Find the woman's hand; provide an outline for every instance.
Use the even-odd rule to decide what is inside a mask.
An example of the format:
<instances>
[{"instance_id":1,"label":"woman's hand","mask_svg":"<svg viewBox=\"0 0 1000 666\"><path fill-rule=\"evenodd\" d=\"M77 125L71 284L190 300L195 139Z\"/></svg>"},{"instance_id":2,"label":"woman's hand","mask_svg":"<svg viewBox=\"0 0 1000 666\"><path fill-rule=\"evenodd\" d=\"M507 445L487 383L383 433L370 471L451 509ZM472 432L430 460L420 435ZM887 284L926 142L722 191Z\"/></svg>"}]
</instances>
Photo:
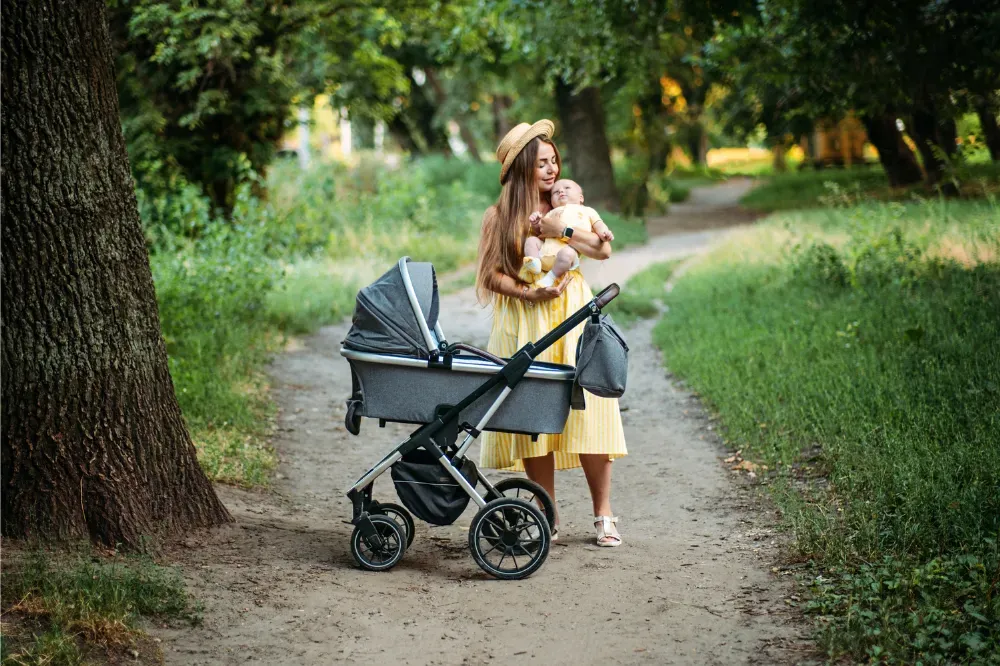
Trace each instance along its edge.
<instances>
[{"instance_id":1,"label":"woman's hand","mask_svg":"<svg viewBox=\"0 0 1000 666\"><path fill-rule=\"evenodd\" d=\"M539 287L528 289L525 296L526 300L530 302L542 302L552 300L560 296L573 278L574 277L567 273L562 276L559 281L549 287Z\"/></svg>"},{"instance_id":2,"label":"woman's hand","mask_svg":"<svg viewBox=\"0 0 1000 666\"><path fill-rule=\"evenodd\" d=\"M532 215L529 219L533 233L540 238L558 238L562 236L566 226L561 220L561 216L555 215L538 216Z\"/></svg>"}]
</instances>

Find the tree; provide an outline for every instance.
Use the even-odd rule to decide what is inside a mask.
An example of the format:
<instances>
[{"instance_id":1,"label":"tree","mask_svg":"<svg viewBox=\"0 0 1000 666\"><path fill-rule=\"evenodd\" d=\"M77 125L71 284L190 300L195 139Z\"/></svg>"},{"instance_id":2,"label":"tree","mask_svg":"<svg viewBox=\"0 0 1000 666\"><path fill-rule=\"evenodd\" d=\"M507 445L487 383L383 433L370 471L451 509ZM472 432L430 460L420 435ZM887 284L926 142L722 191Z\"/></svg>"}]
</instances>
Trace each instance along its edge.
<instances>
[{"instance_id":1,"label":"tree","mask_svg":"<svg viewBox=\"0 0 1000 666\"><path fill-rule=\"evenodd\" d=\"M108 545L138 546L144 536L222 523L231 520L199 466L175 396L162 339L152 277L139 218L119 116L111 46L103 0L59 3L4 0L2 43L2 243L2 441L2 531L5 536L62 539L88 537Z\"/></svg>"},{"instance_id":2,"label":"tree","mask_svg":"<svg viewBox=\"0 0 1000 666\"><path fill-rule=\"evenodd\" d=\"M206 0L197 3L156 0L109 0L109 20L118 58L118 82L124 128L137 178L142 186L158 189L165 173L177 170L189 181L200 184L216 205L229 210L236 185L252 171L264 174L298 102L325 91L335 108L346 107L354 118L389 119L395 114L394 101L409 90L409 81L401 65L386 52L402 43L409 14L421 10L430 0L399 0L388 10L375 0Z\"/></svg>"}]
</instances>

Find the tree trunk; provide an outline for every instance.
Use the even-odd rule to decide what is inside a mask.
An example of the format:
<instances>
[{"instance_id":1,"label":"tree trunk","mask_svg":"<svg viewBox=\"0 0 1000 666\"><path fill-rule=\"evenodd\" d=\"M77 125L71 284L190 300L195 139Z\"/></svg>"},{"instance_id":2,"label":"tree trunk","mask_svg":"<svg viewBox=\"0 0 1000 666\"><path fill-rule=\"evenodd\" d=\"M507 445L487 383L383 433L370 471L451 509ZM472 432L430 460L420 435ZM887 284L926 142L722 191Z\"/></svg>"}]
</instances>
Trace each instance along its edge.
<instances>
[{"instance_id":1,"label":"tree trunk","mask_svg":"<svg viewBox=\"0 0 1000 666\"><path fill-rule=\"evenodd\" d=\"M949 166L949 161L956 149L955 140L956 132L954 119L939 119L933 105L925 103L913 111L910 133L917 146L922 158L928 185L937 185L946 173ZM946 189L955 190L952 185Z\"/></svg>"},{"instance_id":2,"label":"tree trunk","mask_svg":"<svg viewBox=\"0 0 1000 666\"><path fill-rule=\"evenodd\" d=\"M700 122L695 122L690 129L688 144L688 148L692 164L696 166L703 166L707 165L708 136Z\"/></svg>"},{"instance_id":3,"label":"tree trunk","mask_svg":"<svg viewBox=\"0 0 1000 666\"><path fill-rule=\"evenodd\" d=\"M1000 125L998 125L998 118L997 109L984 101L977 105L977 113L980 120L983 135L991 157L992 161L1000 161Z\"/></svg>"},{"instance_id":4,"label":"tree trunk","mask_svg":"<svg viewBox=\"0 0 1000 666\"><path fill-rule=\"evenodd\" d=\"M2 535L62 540L88 537L108 545L138 546L143 537L231 521L200 466L176 400L159 323L158 310L120 122L112 56L103 0L55 3L37 1L3 2L2 64L2 279L2 465Z\"/></svg>"},{"instance_id":5,"label":"tree trunk","mask_svg":"<svg viewBox=\"0 0 1000 666\"><path fill-rule=\"evenodd\" d=\"M493 95L492 108L493 112L494 130L497 144L514 127L507 114L513 103L509 96L500 94Z\"/></svg>"},{"instance_id":6,"label":"tree trunk","mask_svg":"<svg viewBox=\"0 0 1000 666\"><path fill-rule=\"evenodd\" d=\"M469 155L473 161L478 162L482 161L475 136L461 115L458 115L452 118L458 127L460 136L462 141L467 147ZM444 106L447 100L447 94L434 69L429 68L425 70L428 84L430 84L435 94L438 107Z\"/></svg>"},{"instance_id":7,"label":"tree trunk","mask_svg":"<svg viewBox=\"0 0 1000 666\"><path fill-rule=\"evenodd\" d=\"M556 86L556 100L563 131L562 137L567 148L567 159L572 171L572 176L583 188L588 205L618 212L620 204L610 157L610 149L606 135L603 109L599 87L585 88L574 94L572 88L560 80Z\"/></svg>"},{"instance_id":8,"label":"tree trunk","mask_svg":"<svg viewBox=\"0 0 1000 666\"><path fill-rule=\"evenodd\" d=\"M897 126L894 114L890 113L864 115L861 120L865 127L869 141L875 146L882 166L892 187L901 187L920 182L923 176L915 155L905 142Z\"/></svg>"}]
</instances>

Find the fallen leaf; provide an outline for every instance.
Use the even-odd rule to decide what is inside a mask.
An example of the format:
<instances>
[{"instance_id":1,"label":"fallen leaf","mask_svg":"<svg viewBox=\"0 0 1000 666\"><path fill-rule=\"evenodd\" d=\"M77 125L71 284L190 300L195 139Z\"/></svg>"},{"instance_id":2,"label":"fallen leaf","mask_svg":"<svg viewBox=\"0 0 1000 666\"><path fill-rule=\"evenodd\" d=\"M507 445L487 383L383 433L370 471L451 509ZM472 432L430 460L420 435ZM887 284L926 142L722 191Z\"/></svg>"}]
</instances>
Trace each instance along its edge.
<instances>
[{"instance_id":1,"label":"fallen leaf","mask_svg":"<svg viewBox=\"0 0 1000 666\"><path fill-rule=\"evenodd\" d=\"M758 466L757 464L747 460L743 460L730 469L737 470L744 470L749 472L753 472L757 470Z\"/></svg>"}]
</instances>

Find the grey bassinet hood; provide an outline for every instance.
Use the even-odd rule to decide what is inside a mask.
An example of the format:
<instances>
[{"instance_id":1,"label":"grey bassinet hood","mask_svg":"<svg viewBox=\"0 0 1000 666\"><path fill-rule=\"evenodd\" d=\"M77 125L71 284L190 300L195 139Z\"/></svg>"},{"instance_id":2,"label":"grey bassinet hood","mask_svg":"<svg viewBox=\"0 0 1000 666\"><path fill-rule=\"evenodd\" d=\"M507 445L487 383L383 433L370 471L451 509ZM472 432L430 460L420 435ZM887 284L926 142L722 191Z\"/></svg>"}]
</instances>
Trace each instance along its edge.
<instances>
[{"instance_id":1,"label":"grey bassinet hood","mask_svg":"<svg viewBox=\"0 0 1000 666\"><path fill-rule=\"evenodd\" d=\"M432 336L438 319L439 305L436 278L432 264L412 262L405 256L391 269L370 285L360 290L357 297L352 326L344 342L345 347L360 351L428 357L431 349L424 330ZM417 300L416 309L411 303L405 284L405 276L408 276Z\"/></svg>"}]
</instances>

